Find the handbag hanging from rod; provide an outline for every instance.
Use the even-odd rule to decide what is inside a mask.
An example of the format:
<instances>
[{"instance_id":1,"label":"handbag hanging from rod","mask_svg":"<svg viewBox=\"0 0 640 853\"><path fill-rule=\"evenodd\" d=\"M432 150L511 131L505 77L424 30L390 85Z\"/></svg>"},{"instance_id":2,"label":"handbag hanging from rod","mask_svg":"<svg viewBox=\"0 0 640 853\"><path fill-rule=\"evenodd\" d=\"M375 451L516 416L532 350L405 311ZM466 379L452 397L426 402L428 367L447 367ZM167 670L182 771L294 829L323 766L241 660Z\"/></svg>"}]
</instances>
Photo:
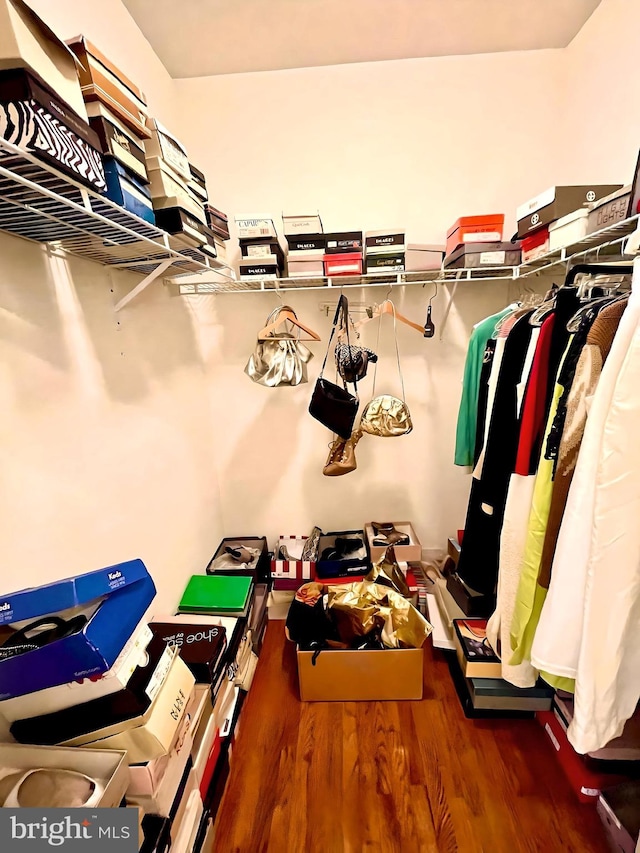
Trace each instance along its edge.
<instances>
[{"instance_id":1,"label":"handbag hanging from rod","mask_svg":"<svg viewBox=\"0 0 640 853\"><path fill-rule=\"evenodd\" d=\"M310 401L309 412L313 417L337 435L346 440L351 437L359 404L359 399L357 395L357 381L353 382L356 394L352 395L347 389L345 380L344 388L324 378L323 374L339 320L347 330L347 343L348 341L348 300L341 294L337 307L327 351L323 364Z\"/></svg>"},{"instance_id":2,"label":"handbag hanging from rod","mask_svg":"<svg viewBox=\"0 0 640 853\"><path fill-rule=\"evenodd\" d=\"M400 361L397 334L395 308L392 303L394 322L394 335L397 363L402 390L402 400L392 395L383 395L375 396L375 391L377 375L377 362L374 369L373 398L367 405L362 414L359 429L368 434L381 437L394 437L409 434L413 428L411 416L405 400L405 393L404 384ZM376 350L379 350L380 328L381 320L380 316L377 339Z\"/></svg>"},{"instance_id":3,"label":"handbag hanging from rod","mask_svg":"<svg viewBox=\"0 0 640 853\"><path fill-rule=\"evenodd\" d=\"M307 364L314 355L291 331L279 332L272 331L266 339L257 341L256 346L245 368L245 372L254 382L267 387L294 386L307 382ZM266 327L276 322L280 313L287 312L296 316L294 311L288 306L281 306L273 310L267 319Z\"/></svg>"}]
</instances>

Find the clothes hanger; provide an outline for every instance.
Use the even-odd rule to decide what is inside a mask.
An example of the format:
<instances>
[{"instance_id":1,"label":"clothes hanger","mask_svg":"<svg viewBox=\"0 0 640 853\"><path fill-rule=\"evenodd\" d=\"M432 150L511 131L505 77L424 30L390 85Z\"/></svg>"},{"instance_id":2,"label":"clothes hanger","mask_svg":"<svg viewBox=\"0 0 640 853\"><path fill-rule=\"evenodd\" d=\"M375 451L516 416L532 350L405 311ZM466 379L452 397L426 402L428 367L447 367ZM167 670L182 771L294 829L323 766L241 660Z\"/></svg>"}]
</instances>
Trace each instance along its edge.
<instances>
[{"instance_id":1,"label":"clothes hanger","mask_svg":"<svg viewBox=\"0 0 640 853\"><path fill-rule=\"evenodd\" d=\"M389 299L385 299L381 304L375 307L371 317L367 317L360 321L355 327L358 328L374 319L381 317L384 314L394 315L394 305ZM401 322L419 332L422 337L424 334L424 327L414 322L395 310L395 316L396 320Z\"/></svg>"},{"instance_id":2,"label":"clothes hanger","mask_svg":"<svg viewBox=\"0 0 640 853\"><path fill-rule=\"evenodd\" d=\"M305 333L309 337L298 337L297 339L303 341L320 341L321 339L319 335L299 320L293 311L289 306L284 306L275 320L263 328L258 334L258 340L262 341L270 338L275 330L283 323L288 321Z\"/></svg>"}]
</instances>

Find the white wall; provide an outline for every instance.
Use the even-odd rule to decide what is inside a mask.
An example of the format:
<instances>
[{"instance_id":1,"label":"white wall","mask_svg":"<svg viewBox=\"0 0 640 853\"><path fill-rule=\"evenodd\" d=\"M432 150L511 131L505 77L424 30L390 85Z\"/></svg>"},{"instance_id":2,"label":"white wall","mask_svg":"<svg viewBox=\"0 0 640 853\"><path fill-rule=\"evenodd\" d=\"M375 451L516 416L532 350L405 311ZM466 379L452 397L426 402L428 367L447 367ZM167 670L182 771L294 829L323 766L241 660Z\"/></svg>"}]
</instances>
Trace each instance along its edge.
<instances>
[{"instance_id":1,"label":"white wall","mask_svg":"<svg viewBox=\"0 0 640 853\"><path fill-rule=\"evenodd\" d=\"M64 577L136 557L142 557L158 586L157 611L174 608L190 573L202 571L222 533L214 460L216 431L208 401L208 385L193 308L158 284L116 316L114 302L140 280L136 275L115 272L112 280L106 268L83 260L50 258L41 247L0 233L0 470L1 563L3 592ZM34 4L63 37L84 32L146 90L152 109L170 123L173 109L173 83L119 1L85 4L61 0Z\"/></svg>"},{"instance_id":2,"label":"white wall","mask_svg":"<svg viewBox=\"0 0 640 853\"><path fill-rule=\"evenodd\" d=\"M637 114L637 105L640 99L640 76L637 65L640 52L640 4L634 0L603 0L583 28L565 51L568 71L566 105L561 135L561 144L565 154L564 176L566 183L583 182L584 178L605 183L618 182L631 183L640 147L640 127Z\"/></svg>"},{"instance_id":3,"label":"white wall","mask_svg":"<svg viewBox=\"0 0 640 853\"><path fill-rule=\"evenodd\" d=\"M443 242L447 227L462 213L506 212L508 238L514 232L516 204L561 178L556 130L562 94L563 56L559 50L538 52L365 64L176 81L183 134L191 156L207 171L212 202L230 213L264 211L279 221L280 213L320 210L326 230L404 225L412 242ZM271 294L203 297L212 317L208 333L223 341L210 363L212 396L225 409L230 428L219 439L216 453L225 530L231 536L248 529L275 535L308 530L315 523L327 529L361 526L366 519L413 519L425 547L439 549L464 520L469 480L452 462L462 371L470 329L481 318L507 304L518 288L489 283L460 286L444 340L426 340L402 325L399 331L408 402L416 426L411 436L387 440L365 437L357 449L358 471L334 480L321 476L330 434L307 414L307 406L328 337L330 320L317 309L320 303L337 299L329 293L288 293L285 298L323 338L310 369L310 383L297 389L263 389L242 374L257 332L278 299ZM431 288L407 287L396 295L401 311L423 324ZM385 323L379 390L399 392L391 345L391 326ZM348 293L351 300L372 302L384 299L384 289ZM446 299L444 289L433 304L438 325ZM531 120L535 103L536 157L531 157ZM375 328L366 329L366 344L375 345ZM371 395L370 379L361 388L364 403Z\"/></svg>"}]
</instances>

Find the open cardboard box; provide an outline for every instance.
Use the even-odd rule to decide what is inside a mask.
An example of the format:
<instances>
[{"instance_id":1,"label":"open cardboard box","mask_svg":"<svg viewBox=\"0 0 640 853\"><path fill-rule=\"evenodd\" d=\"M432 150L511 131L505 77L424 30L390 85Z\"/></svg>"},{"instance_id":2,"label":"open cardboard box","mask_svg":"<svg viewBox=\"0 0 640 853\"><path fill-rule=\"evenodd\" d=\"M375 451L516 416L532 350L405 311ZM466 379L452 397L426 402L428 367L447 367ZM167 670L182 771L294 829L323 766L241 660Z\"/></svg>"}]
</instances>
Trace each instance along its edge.
<instances>
[{"instance_id":1,"label":"open cardboard box","mask_svg":"<svg viewBox=\"0 0 640 853\"><path fill-rule=\"evenodd\" d=\"M422 558L422 545L410 521L400 521L398 522L392 522L397 531L409 536L409 544L403 545L395 545L394 548L396 559L401 562L419 562ZM377 546L372 543L376 537L371 523L365 523L365 533L369 548L371 562L375 563L381 559L384 555L388 546Z\"/></svg>"},{"instance_id":2,"label":"open cardboard box","mask_svg":"<svg viewBox=\"0 0 640 853\"><path fill-rule=\"evenodd\" d=\"M129 781L129 771L126 752L118 750L103 750L11 744L0 744L0 776L17 771L44 768L53 768L79 772L99 782L104 788L103 796L96 807L107 808L118 807L124 797Z\"/></svg>"},{"instance_id":3,"label":"open cardboard box","mask_svg":"<svg viewBox=\"0 0 640 853\"><path fill-rule=\"evenodd\" d=\"M343 701L420 700L423 695L423 648L416 649L354 650L322 650L313 662L316 651L297 651L300 697L302 701Z\"/></svg>"}]
</instances>

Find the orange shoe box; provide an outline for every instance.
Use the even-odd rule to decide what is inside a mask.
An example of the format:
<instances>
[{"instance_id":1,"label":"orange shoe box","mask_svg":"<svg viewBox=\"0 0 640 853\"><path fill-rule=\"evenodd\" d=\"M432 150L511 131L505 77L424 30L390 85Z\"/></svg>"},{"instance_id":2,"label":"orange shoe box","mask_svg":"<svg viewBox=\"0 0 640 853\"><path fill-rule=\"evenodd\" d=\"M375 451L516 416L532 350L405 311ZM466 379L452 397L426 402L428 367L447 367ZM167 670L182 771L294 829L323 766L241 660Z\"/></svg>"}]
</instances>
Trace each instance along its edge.
<instances>
[{"instance_id":1,"label":"orange shoe box","mask_svg":"<svg viewBox=\"0 0 640 853\"><path fill-rule=\"evenodd\" d=\"M455 249L467 242L502 242L505 214L486 214L482 215L460 217L447 232L446 245L446 255L450 255Z\"/></svg>"}]
</instances>

